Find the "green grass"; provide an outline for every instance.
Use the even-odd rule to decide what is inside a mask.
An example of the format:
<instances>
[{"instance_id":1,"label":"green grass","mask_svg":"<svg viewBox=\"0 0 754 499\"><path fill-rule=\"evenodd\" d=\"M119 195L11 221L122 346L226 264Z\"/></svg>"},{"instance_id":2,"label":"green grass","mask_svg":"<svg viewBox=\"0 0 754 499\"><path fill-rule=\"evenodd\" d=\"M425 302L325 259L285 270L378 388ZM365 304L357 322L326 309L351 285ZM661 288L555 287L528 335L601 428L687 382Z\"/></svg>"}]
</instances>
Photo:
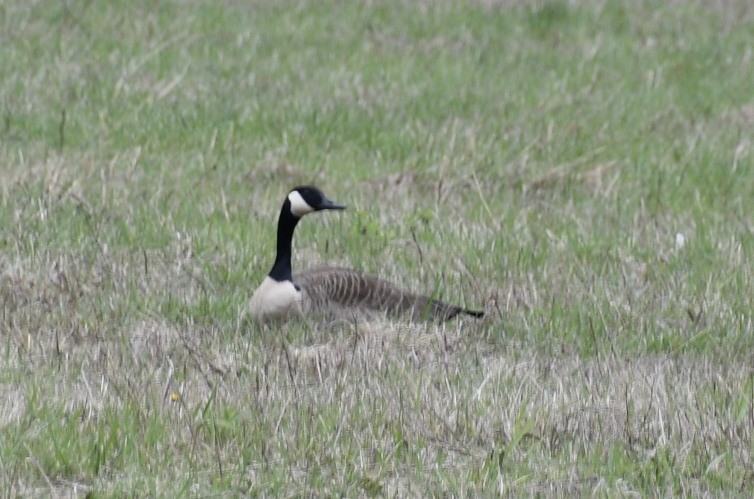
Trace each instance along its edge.
<instances>
[{"instance_id":1,"label":"green grass","mask_svg":"<svg viewBox=\"0 0 754 499\"><path fill-rule=\"evenodd\" d=\"M744 0L721 1L323 2L95 2L9 1L0 5L0 383L0 494L5 495L173 496L178 495L588 495L751 495L754 398L752 369L752 166L754 9ZM488 310L485 321L465 320L439 327L368 320L341 327L297 324L261 329L241 319L241 310L273 261L275 217L287 189L313 182L350 209L303 220L295 239L296 267L326 263L358 267L403 285Z\"/></svg>"}]
</instances>

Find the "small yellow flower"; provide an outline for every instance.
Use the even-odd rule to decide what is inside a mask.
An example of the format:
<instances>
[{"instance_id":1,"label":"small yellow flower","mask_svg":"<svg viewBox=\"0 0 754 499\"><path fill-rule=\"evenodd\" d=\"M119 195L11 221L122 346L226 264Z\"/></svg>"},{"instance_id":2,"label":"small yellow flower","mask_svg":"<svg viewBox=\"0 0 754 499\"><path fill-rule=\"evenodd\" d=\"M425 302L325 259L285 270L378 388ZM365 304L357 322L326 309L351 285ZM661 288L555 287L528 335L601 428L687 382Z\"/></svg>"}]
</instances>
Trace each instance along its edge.
<instances>
[{"instance_id":1,"label":"small yellow flower","mask_svg":"<svg viewBox=\"0 0 754 499\"><path fill-rule=\"evenodd\" d=\"M170 396L171 400L174 402L178 402L181 398L181 397L180 393L176 392L172 392Z\"/></svg>"}]
</instances>

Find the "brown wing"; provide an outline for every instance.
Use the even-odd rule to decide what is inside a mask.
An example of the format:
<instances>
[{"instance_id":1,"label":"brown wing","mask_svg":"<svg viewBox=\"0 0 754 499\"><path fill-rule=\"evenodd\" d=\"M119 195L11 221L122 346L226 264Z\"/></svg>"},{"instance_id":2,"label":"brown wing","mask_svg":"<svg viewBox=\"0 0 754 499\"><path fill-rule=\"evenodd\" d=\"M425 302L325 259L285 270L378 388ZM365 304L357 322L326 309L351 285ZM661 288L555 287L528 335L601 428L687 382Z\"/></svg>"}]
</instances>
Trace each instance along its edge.
<instances>
[{"instance_id":1,"label":"brown wing","mask_svg":"<svg viewBox=\"0 0 754 499\"><path fill-rule=\"evenodd\" d=\"M483 312L470 310L401 289L377 277L354 270L339 268L325 267L306 270L294 275L294 281L307 295L313 306L324 308L334 305L347 308L356 308L384 312L390 315L411 315L414 320L419 321L433 320L446 321L462 313L478 317L482 316Z\"/></svg>"}]
</instances>

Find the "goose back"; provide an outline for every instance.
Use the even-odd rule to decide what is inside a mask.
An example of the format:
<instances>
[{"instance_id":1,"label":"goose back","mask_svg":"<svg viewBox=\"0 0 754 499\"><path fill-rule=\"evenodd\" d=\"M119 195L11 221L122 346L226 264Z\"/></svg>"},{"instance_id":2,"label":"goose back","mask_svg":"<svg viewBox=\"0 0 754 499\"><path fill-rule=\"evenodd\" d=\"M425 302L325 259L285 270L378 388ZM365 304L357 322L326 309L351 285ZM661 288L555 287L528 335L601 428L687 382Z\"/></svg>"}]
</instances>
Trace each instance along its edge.
<instances>
[{"instance_id":1,"label":"goose back","mask_svg":"<svg viewBox=\"0 0 754 499\"><path fill-rule=\"evenodd\" d=\"M478 317L482 316L483 312L470 310L401 289L375 276L354 270L334 267L324 267L302 271L293 275L293 281L301 290L307 302L307 306L320 311L334 308L357 309L381 312L391 316L410 315L414 321L433 320L441 322L451 319L461 313Z\"/></svg>"}]
</instances>

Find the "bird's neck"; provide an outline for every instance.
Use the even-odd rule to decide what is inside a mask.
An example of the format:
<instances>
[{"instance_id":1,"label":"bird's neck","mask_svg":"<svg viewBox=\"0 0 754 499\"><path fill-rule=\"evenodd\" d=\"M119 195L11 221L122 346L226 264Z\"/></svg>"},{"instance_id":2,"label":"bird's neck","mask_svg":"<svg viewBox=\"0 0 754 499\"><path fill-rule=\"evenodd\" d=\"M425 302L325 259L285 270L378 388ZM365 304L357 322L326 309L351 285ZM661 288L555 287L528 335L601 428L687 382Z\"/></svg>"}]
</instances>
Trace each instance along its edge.
<instances>
[{"instance_id":1,"label":"bird's neck","mask_svg":"<svg viewBox=\"0 0 754 499\"><path fill-rule=\"evenodd\" d=\"M294 216L286 206L284 206L279 216L277 234L277 250L275 262L269 274L272 279L279 282L292 280L292 268L291 264L292 246L292 237L299 218Z\"/></svg>"}]
</instances>

